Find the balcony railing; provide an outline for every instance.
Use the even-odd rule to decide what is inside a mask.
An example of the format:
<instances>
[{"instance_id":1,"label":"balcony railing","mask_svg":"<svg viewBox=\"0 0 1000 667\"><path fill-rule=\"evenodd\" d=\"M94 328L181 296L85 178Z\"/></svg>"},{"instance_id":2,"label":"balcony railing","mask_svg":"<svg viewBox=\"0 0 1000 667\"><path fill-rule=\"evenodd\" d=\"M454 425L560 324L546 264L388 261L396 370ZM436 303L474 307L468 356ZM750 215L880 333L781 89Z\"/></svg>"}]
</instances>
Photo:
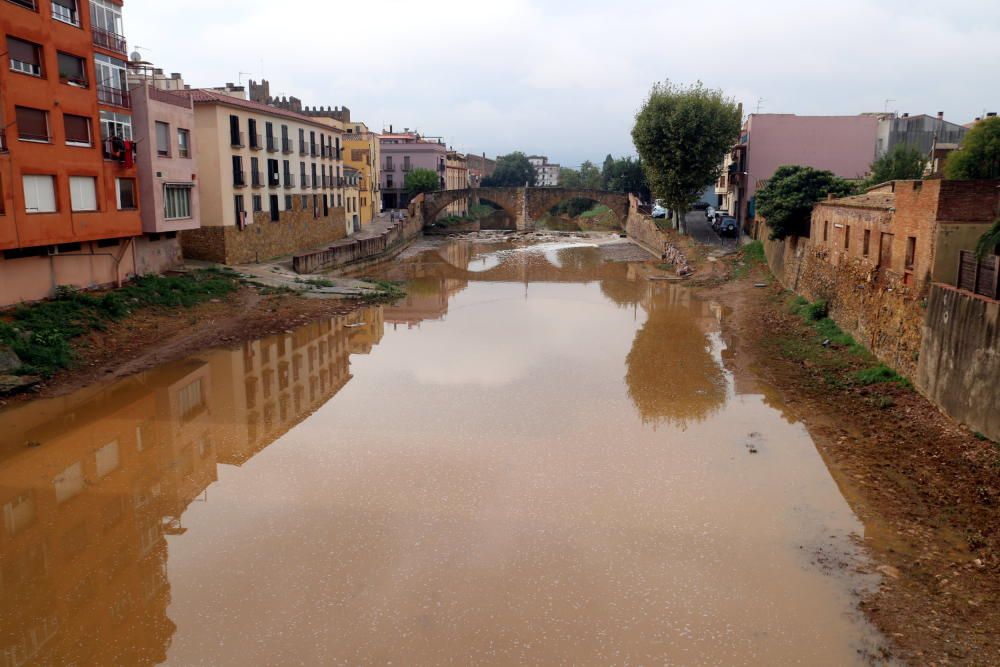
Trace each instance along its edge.
<instances>
[{"instance_id":1,"label":"balcony railing","mask_svg":"<svg viewBox=\"0 0 1000 667\"><path fill-rule=\"evenodd\" d=\"M287 154L292 154L294 151L294 142L290 139L282 139L282 153Z\"/></svg>"},{"instance_id":2,"label":"balcony railing","mask_svg":"<svg viewBox=\"0 0 1000 667\"><path fill-rule=\"evenodd\" d=\"M300 141L299 152L300 156L304 156L308 154L308 145L304 141Z\"/></svg>"},{"instance_id":3,"label":"balcony railing","mask_svg":"<svg viewBox=\"0 0 1000 667\"><path fill-rule=\"evenodd\" d=\"M281 183L279 173L274 173L269 175L268 182L269 187L275 187L280 186Z\"/></svg>"},{"instance_id":4,"label":"balcony railing","mask_svg":"<svg viewBox=\"0 0 1000 667\"><path fill-rule=\"evenodd\" d=\"M98 86L97 89L99 102L110 105L126 108L130 108L131 104L130 95L128 91L108 86Z\"/></svg>"},{"instance_id":5,"label":"balcony railing","mask_svg":"<svg viewBox=\"0 0 1000 667\"><path fill-rule=\"evenodd\" d=\"M231 131L231 147L244 147L244 132L237 132L235 133Z\"/></svg>"},{"instance_id":6,"label":"balcony railing","mask_svg":"<svg viewBox=\"0 0 1000 667\"><path fill-rule=\"evenodd\" d=\"M119 53L123 55L127 55L127 44L124 36L109 32L95 27L92 30L92 40L94 45Z\"/></svg>"},{"instance_id":7,"label":"balcony railing","mask_svg":"<svg viewBox=\"0 0 1000 667\"><path fill-rule=\"evenodd\" d=\"M244 187L247 185L246 178L246 174L244 170L240 170L238 171L234 170L233 175L233 183L234 187Z\"/></svg>"},{"instance_id":8,"label":"balcony railing","mask_svg":"<svg viewBox=\"0 0 1000 667\"><path fill-rule=\"evenodd\" d=\"M394 165L391 163L386 163L384 167L381 169L384 171L391 172L395 170Z\"/></svg>"},{"instance_id":9,"label":"balcony railing","mask_svg":"<svg viewBox=\"0 0 1000 667\"><path fill-rule=\"evenodd\" d=\"M286 172L284 175L284 188L289 189L294 188L294 180L290 172Z\"/></svg>"},{"instance_id":10,"label":"balcony railing","mask_svg":"<svg viewBox=\"0 0 1000 667\"><path fill-rule=\"evenodd\" d=\"M266 135L266 151L273 153L277 152L276 142L276 138L272 135Z\"/></svg>"},{"instance_id":11,"label":"balcony railing","mask_svg":"<svg viewBox=\"0 0 1000 667\"><path fill-rule=\"evenodd\" d=\"M262 136L259 134L250 134L250 148L253 150L260 150L262 147Z\"/></svg>"},{"instance_id":12,"label":"balcony railing","mask_svg":"<svg viewBox=\"0 0 1000 667\"><path fill-rule=\"evenodd\" d=\"M317 157L318 153L316 143L315 145L314 143L310 145L310 156L313 157Z\"/></svg>"},{"instance_id":13,"label":"balcony railing","mask_svg":"<svg viewBox=\"0 0 1000 667\"><path fill-rule=\"evenodd\" d=\"M321 184L319 178L317 177L313 177L312 182L312 188L315 189L319 189Z\"/></svg>"},{"instance_id":14,"label":"balcony railing","mask_svg":"<svg viewBox=\"0 0 1000 667\"><path fill-rule=\"evenodd\" d=\"M305 175L300 175L300 180L301 188L305 189L310 187L310 183L309 176Z\"/></svg>"},{"instance_id":15,"label":"balcony railing","mask_svg":"<svg viewBox=\"0 0 1000 667\"><path fill-rule=\"evenodd\" d=\"M259 171L253 171L252 174L252 187L257 188L263 187L263 173Z\"/></svg>"}]
</instances>

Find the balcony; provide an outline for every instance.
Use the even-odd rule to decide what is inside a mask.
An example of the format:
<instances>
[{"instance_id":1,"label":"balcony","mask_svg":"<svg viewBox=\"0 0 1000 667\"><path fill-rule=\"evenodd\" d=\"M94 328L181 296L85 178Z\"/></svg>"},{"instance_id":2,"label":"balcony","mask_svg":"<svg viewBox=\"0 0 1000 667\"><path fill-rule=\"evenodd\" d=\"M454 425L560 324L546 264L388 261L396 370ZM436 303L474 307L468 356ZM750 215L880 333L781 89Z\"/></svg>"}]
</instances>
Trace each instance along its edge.
<instances>
[{"instance_id":1,"label":"balcony","mask_svg":"<svg viewBox=\"0 0 1000 667\"><path fill-rule=\"evenodd\" d=\"M309 153L311 157L318 157L318 153L316 144L311 144L310 147L310 153Z\"/></svg>"},{"instance_id":2,"label":"balcony","mask_svg":"<svg viewBox=\"0 0 1000 667\"><path fill-rule=\"evenodd\" d=\"M252 176L251 181L252 187L257 188L263 187L263 173L259 171L250 172Z\"/></svg>"},{"instance_id":3,"label":"balcony","mask_svg":"<svg viewBox=\"0 0 1000 667\"><path fill-rule=\"evenodd\" d=\"M287 155L294 153L294 144L292 140L288 139L282 139L282 153Z\"/></svg>"},{"instance_id":4,"label":"balcony","mask_svg":"<svg viewBox=\"0 0 1000 667\"><path fill-rule=\"evenodd\" d=\"M413 166L409 164L405 164L401 167L403 172L408 172L412 171Z\"/></svg>"},{"instance_id":5,"label":"balcony","mask_svg":"<svg viewBox=\"0 0 1000 667\"><path fill-rule=\"evenodd\" d=\"M127 47L126 40L124 36L109 32L95 27L92 30L92 40L94 45L123 55L127 57Z\"/></svg>"},{"instance_id":6,"label":"balcony","mask_svg":"<svg viewBox=\"0 0 1000 667\"><path fill-rule=\"evenodd\" d=\"M389 172L395 171L394 170L394 165L391 163L386 163L384 167L383 166L382 171Z\"/></svg>"},{"instance_id":7,"label":"balcony","mask_svg":"<svg viewBox=\"0 0 1000 667\"><path fill-rule=\"evenodd\" d=\"M269 174L268 183L269 187L278 187L281 183L279 175L276 173L272 173L274 174Z\"/></svg>"},{"instance_id":8,"label":"balcony","mask_svg":"<svg viewBox=\"0 0 1000 667\"><path fill-rule=\"evenodd\" d=\"M300 180L301 188L306 189L310 187L310 181L309 176L305 175L301 175Z\"/></svg>"},{"instance_id":9,"label":"balcony","mask_svg":"<svg viewBox=\"0 0 1000 667\"><path fill-rule=\"evenodd\" d=\"M105 104L125 108L131 108L131 103L129 91L107 86L97 86L98 98L99 102Z\"/></svg>"},{"instance_id":10,"label":"balcony","mask_svg":"<svg viewBox=\"0 0 1000 667\"><path fill-rule=\"evenodd\" d=\"M239 188L246 187L247 183L246 178L246 172L243 170L234 170L233 175L233 186Z\"/></svg>"},{"instance_id":11,"label":"balcony","mask_svg":"<svg viewBox=\"0 0 1000 667\"><path fill-rule=\"evenodd\" d=\"M291 173L284 173L284 189L290 189L294 187L294 180Z\"/></svg>"},{"instance_id":12,"label":"balcony","mask_svg":"<svg viewBox=\"0 0 1000 667\"><path fill-rule=\"evenodd\" d=\"M231 132L231 146L234 147L241 148L245 146L244 139L244 132Z\"/></svg>"},{"instance_id":13,"label":"balcony","mask_svg":"<svg viewBox=\"0 0 1000 667\"><path fill-rule=\"evenodd\" d=\"M305 142L300 140L299 152L300 156L306 156L308 153L308 146Z\"/></svg>"},{"instance_id":14,"label":"balcony","mask_svg":"<svg viewBox=\"0 0 1000 667\"><path fill-rule=\"evenodd\" d=\"M315 189L319 189L321 185L320 180L318 177L313 177L312 182L312 188Z\"/></svg>"},{"instance_id":15,"label":"balcony","mask_svg":"<svg viewBox=\"0 0 1000 667\"><path fill-rule=\"evenodd\" d=\"M259 134L250 134L250 150L262 150L262 136Z\"/></svg>"},{"instance_id":16,"label":"balcony","mask_svg":"<svg viewBox=\"0 0 1000 667\"><path fill-rule=\"evenodd\" d=\"M272 135L266 135L266 148L267 152L272 153L277 153L276 141L275 137Z\"/></svg>"}]
</instances>

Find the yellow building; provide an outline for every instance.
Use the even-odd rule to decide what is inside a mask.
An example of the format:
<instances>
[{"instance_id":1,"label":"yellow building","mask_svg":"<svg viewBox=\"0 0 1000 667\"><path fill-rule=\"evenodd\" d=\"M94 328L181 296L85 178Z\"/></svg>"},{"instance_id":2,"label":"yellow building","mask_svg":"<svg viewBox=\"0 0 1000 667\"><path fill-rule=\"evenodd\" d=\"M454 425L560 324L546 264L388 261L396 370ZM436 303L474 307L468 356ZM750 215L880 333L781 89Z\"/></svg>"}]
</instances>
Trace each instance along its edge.
<instances>
[{"instance_id":1,"label":"yellow building","mask_svg":"<svg viewBox=\"0 0 1000 667\"><path fill-rule=\"evenodd\" d=\"M380 168L381 160L379 136L371 131L363 122L345 122L343 138L344 144L344 166L354 168L360 173L359 184L359 216L362 225L368 225L381 211Z\"/></svg>"},{"instance_id":2,"label":"yellow building","mask_svg":"<svg viewBox=\"0 0 1000 667\"><path fill-rule=\"evenodd\" d=\"M445 190L451 190L466 189L470 187L468 161L464 154L451 150L446 154L445 175ZM468 200L464 199L450 204L446 209L446 214L463 216L468 214Z\"/></svg>"}]
</instances>

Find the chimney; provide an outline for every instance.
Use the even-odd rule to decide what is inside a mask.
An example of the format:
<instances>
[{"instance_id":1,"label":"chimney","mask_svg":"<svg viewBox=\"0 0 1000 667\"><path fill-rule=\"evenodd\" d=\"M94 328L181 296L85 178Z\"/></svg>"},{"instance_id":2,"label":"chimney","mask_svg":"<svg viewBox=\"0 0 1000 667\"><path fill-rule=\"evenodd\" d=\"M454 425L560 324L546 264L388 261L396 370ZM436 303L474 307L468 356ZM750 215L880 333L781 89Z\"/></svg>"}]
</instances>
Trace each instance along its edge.
<instances>
[{"instance_id":1,"label":"chimney","mask_svg":"<svg viewBox=\"0 0 1000 667\"><path fill-rule=\"evenodd\" d=\"M176 73L171 73L171 79L178 80L176 79L181 79L181 75L182 74L174 72Z\"/></svg>"},{"instance_id":2,"label":"chimney","mask_svg":"<svg viewBox=\"0 0 1000 667\"><path fill-rule=\"evenodd\" d=\"M908 112L904 112L902 115L903 118L907 118L909 117L909 113Z\"/></svg>"},{"instance_id":3,"label":"chimney","mask_svg":"<svg viewBox=\"0 0 1000 667\"><path fill-rule=\"evenodd\" d=\"M944 116L944 112L942 111L938 111L937 113L937 117L939 120L943 120Z\"/></svg>"},{"instance_id":4,"label":"chimney","mask_svg":"<svg viewBox=\"0 0 1000 667\"><path fill-rule=\"evenodd\" d=\"M987 118L995 117L997 116L997 112L988 112L986 115Z\"/></svg>"}]
</instances>

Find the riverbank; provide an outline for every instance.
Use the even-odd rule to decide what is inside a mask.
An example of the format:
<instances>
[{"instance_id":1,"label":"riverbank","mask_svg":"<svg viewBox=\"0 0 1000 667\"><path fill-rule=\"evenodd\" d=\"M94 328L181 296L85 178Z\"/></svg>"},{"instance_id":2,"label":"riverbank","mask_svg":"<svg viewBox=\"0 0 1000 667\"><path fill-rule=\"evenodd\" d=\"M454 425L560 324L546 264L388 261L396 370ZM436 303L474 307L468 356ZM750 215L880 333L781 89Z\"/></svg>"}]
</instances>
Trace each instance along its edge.
<instances>
[{"instance_id":1,"label":"riverbank","mask_svg":"<svg viewBox=\"0 0 1000 667\"><path fill-rule=\"evenodd\" d=\"M231 288L219 290L193 302L137 308L120 318L110 318L94 323L85 331L68 339L70 360L65 368L57 368L30 388L0 397L0 407L41 398L52 398L73 392L97 381L108 381L123 378L211 347L236 344L288 330L315 320L353 312L368 301L356 298L338 298L334 295L316 298L318 292L326 291L324 284L301 283L298 290L249 282L237 278L235 274L222 274L230 276Z\"/></svg>"},{"instance_id":2,"label":"riverbank","mask_svg":"<svg viewBox=\"0 0 1000 667\"><path fill-rule=\"evenodd\" d=\"M715 272L701 289L728 306L732 312L726 331L736 378L760 385L753 390L781 403L789 417L805 424L846 499L867 528L863 541L884 581L877 591L862 596L860 607L893 644L894 657L911 664L1000 664L1000 447L950 420L908 385L837 331L819 307L802 303L772 280L766 266L746 255L727 260L728 282ZM821 563L828 568L850 568L858 565L835 560Z\"/></svg>"}]
</instances>

